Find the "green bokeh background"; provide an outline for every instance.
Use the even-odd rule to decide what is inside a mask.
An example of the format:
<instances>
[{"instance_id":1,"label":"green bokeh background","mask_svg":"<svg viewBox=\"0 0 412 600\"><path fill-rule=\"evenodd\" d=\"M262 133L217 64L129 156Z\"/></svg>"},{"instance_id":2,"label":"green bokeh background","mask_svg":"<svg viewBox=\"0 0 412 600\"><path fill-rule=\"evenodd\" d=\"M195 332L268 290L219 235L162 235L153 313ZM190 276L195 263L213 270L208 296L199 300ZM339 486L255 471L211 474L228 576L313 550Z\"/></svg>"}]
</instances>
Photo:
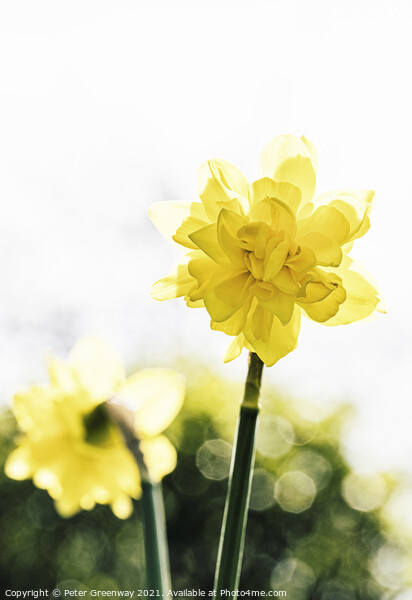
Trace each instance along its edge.
<instances>
[{"instance_id":1,"label":"green bokeh background","mask_svg":"<svg viewBox=\"0 0 412 600\"><path fill-rule=\"evenodd\" d=\"M320 410L289 398L282 398L276 390L264 384L255 476L252 491L240 590L285 590L292 600L372 600L393 598L410 585L411 569L410 541L381 516L385 503L400 486L399 478L385 473L381 479L385 487L384 501L371 511L359 510L341 494L351 470L340 452L341 431L351 412L350 406L341 406L320 416ZM107 507L101 506L66 520L59 517L47 493L34 487L31 481L17 482L5 477L3 466L9 451L14 447L16 424L10 412L6 410L0 420L1 449L0 526L2 543L0 547L1 588L18 590L39 589L115 590L142 589L145 585L143 534L138 500L132 517L125 521L118 520ZM199 589L207 591L213 588L213 577L227 484L227 475L242 383L225 381L202 368L186 365L188 388L183 410L166 433L178 450L178 467L163 482L174 590ZM284 473L302 472L304 484L310 478L316 493L312 499L303 488L285 499L280 492L279 481ZM374 489L361 492L373 499ZM368 505L368 498L361 495L359 502Z\"/></svg>"}]
</instances>

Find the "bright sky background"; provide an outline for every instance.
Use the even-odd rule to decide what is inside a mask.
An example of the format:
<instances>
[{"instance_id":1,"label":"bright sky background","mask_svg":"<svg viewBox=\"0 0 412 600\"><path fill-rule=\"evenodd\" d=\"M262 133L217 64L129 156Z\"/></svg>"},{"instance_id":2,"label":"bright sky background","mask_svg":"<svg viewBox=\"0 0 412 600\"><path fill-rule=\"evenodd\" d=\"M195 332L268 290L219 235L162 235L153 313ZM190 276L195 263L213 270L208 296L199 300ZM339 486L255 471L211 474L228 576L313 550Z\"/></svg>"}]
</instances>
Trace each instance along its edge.
<instances>
[{"instance_id":1,"label":"bright sky background","mask_svg":"<svg viewBox=\"0 0 412 600\"><path fill-rule=\"evenodd\" d=\"M246 356L227 366L220 361L230 338L209 330L206 311L187 309L182 300L158 303L150 298L150 285L166 273L177 255L147 219L147 206L158 200L196 200L196 171L205 160L219 155L237 164L252 179L257 177L257 158L265 142L282 133L304 134L316 143L320 158L318 192L341 187L376 189L376 202L370 232L356 244L354 253L377 278L386 298L388 313L374 322L331 329L305 321L297 350L265 373L265 378L293 395L319 402L352 400L359 413L346 441L348 457L362 467L412 469L412 406L410 388L412 342L410 252L412 212L410 191L412 120L411 55L412 4L409 0L332 2L311 0L181 2L91 1L39 1L2 2L0 6L0 289L0 393L5 404L19 385L44 379L43 359L49 350L64 356L80 334L98 333L116 345L129 364L139 359L151 365L168 364L175 353L197 355L231 378L245 377Z\"/></svg>"}]
</instances>

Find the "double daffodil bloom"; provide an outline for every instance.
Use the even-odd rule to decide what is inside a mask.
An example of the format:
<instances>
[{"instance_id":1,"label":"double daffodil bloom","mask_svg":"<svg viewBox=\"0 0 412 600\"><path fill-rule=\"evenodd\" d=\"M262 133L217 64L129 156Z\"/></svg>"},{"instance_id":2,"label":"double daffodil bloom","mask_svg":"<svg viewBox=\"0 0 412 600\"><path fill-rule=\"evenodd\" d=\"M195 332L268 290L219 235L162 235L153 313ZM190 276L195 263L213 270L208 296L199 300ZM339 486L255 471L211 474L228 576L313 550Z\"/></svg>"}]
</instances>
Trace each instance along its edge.
<instances>
[{"instance_id":1,"label":"double daffodil bloom","mask_svg":"<svg viewBox=\"0 0 412 600\"><path fill-rule=\"evenodd\" d=\"M278 137L266 145L260 157L261 178L251 184L237 167L222 159L210 160L201 167L198 177L198 191L201 203L160 202L150 207L150 216L162 234L185 248L187 254L168 275L153 286L152 294L155 299L162 300L183 296L190 307L204 306L211 317L211 328L235 337L225 357L226 362L236 358L244 347L256 353L268 367L296 348L302 313L313 320L328 325L346 324L366 318L377 309L379 302L378 292L366 271L347 254L355 241L369 229L369 217L374 193L370 191L340 190L314 197L318 159L314 145L304 138L287 135Z\"/></svg>"},{"instance_id":2,"label":"double daffodil bloom","mask_svg":"<svg viewBox=\"0 0 412 600\"><path fill-rule=\"evenodd\" d=\"M61 515L67 518L82 509L90 510L97 504L109 504L118 518L127 518L132 512L132 498L139 498L141 491L139 470L117 427L110 419L104 405L106 401L115 399L133 410L136 436L140 441L140 448L152 481L160 481L162 477L173 470L176 464L176 451L164 435L159 435L171 422L181 408L185 391L184 378L175 371L167 369L144 369L126 378L121 361L111 348L98 338L88 337L79 341L72 350L67 364L53 358L49 360L48 368L50 381L47 385L33 387L14 396L13 410L23 434L16 449L10 454L6 464L6 472L9 477L20 480L32 477L36 486L48 491Z\"/></svg>"}]
</instances>

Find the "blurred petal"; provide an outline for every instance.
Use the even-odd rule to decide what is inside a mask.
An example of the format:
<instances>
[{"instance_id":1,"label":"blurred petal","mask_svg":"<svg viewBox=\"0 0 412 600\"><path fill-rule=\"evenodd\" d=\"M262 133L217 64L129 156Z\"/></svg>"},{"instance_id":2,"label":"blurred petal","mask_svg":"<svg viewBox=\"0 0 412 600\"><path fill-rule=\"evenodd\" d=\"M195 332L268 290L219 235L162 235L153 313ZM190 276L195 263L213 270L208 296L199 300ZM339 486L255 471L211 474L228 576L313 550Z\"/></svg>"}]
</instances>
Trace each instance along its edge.
<instances>
[{"instance_id":1,"label":"blurred petal","mask_svg":"<svg viewBox=\"0 0 412 600\"><path fill-rule=\"evenodd\" d=\"M130 497L126 495L121 495L116 498L111 504L112 512L120 519L126 519L132 515L133 509L133 505Z\"/></svg>"},{"instance_id":2,"label":"blurred petal","mask_svg":"<svg viewBox=\"0 0 412 600\"><path fill-rule=\"evenodd\" d=\"M120 391L120 396L130 410L135 412L136 429L140 437L152 437L165 430L175 418L182 406L185 394L185 380L183 376L171 369L154 368L141 370L129 377Z\"/></svg>"},{"instance_id":3,"label":"blurred petal","mask_svg":"<svg viewBox=\"0 0 412 600\"><path fill-rule=\"evenodd\" d=\"M175 469L177 461L177 454L175 448L165 436L161 435L153 439L146 439L141 441L140 447L144 456L145 463L148 469L150 476L154 481L158 482L162 480L164 476L170 473Z\"/></svg>"},{"instance_id":4,"label":"blurred petal","mask_svg":"<svg viewBox=\"0 0 412 600\"><path fill-rule=\"evenodd\" d=\"M123 382L125 377L124 368L120 357L108 344L99 338L95 337L84 337L74 347L69 356L69 361L80 383L89 393L94 398L102 398L109 399Z\"/></svg>"},{"instance_id":5,"label":"blurred petal","mask_svg":"<svg viewBox=\"0 0 412 600\"><path fill-rule=\"evenodd\" d=\"M23 480L31 476L33 471L30 450L27 445L23 444L10 453L6 461L5 466L5 472L8 477L17 480Z\"/></svg>"},{"instance_id":6,"label":"blurred petal","mask_svg":"<svg viewBox=\"0 0 412 600\"><path fill-rule=\"evenodd\" d=\"M50 356L47 361L47 367L51 384L57 388L68 393L73 393L78 384L77 380L72 368L62 361L52 356Z\"/></svg>"},{"instance_id":7,"label":"blurred petal","mask_svg":"<svg viewBox=\"0 0 412 600\"><path fill-rule=\"evenodd\" d=\"M292 135L284 135L276 138L267 144L262 151L260 158L260 170L262 175L270 178L278 182L286 182L296 186L300 189L302 196L302 205L311 201L315 190L316 182L316 174L315 167L312 161L313 151L313 144L308 150L307 141Z\"/></svg>"}]
</instances>

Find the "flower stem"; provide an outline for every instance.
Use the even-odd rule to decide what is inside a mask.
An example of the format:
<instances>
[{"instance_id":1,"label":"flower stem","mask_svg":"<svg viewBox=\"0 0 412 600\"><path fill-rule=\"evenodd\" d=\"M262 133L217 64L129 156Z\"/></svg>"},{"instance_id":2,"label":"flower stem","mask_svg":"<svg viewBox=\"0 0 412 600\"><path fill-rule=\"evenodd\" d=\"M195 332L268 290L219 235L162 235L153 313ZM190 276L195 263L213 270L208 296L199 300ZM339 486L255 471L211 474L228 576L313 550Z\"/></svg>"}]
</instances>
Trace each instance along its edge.
<instances>
[{"instance_id":1,"label":"flower stem","mask_svg":"<svg viewBox=\"0 0 412 600\"><path fill-rule=\"evenodd\" d=\"M162 487L160 482L154 482L150 476L140 446L140 442L135 433L133 416L130 412L113 403L107 403L106 408L110 417L117 425L129 450L133 456L139 470L141 478L142 496L141 501L146 563L146 590L152 590L160 596L166 598L171 588L170 568Z\"/></svg>"},{"instance_id":2,"label":"flower stem","mask_svg":"<svg viewBox=\"0 0 412 600\"><path fill-rule=\"evenodd\" d=\"M161 483L153 483L145 480L142 484L143 495L141 500L144 531L146 563L146 573L147 575L146 586L148 590L152 590L159 591L160 595L166 598L171 588L169 568L169 560L162 489Z\"/></svg>"},{"instance_id":3,"label":"flower stem","mask_svg":"<svg viewBox=\"0 0 412 600\"><path fill-rule=\"evenodd\" d=\"M255 444L257 420L260 407L259 400L263 363L257 354L250 352L249 366L245 388L244 397L241 407L237 428L235 442L220 540L217 562L214 588L218 599L224 597L221 590L237 591L242 563L245 534L255 451Z\"/></svg>"}]
</instances>

